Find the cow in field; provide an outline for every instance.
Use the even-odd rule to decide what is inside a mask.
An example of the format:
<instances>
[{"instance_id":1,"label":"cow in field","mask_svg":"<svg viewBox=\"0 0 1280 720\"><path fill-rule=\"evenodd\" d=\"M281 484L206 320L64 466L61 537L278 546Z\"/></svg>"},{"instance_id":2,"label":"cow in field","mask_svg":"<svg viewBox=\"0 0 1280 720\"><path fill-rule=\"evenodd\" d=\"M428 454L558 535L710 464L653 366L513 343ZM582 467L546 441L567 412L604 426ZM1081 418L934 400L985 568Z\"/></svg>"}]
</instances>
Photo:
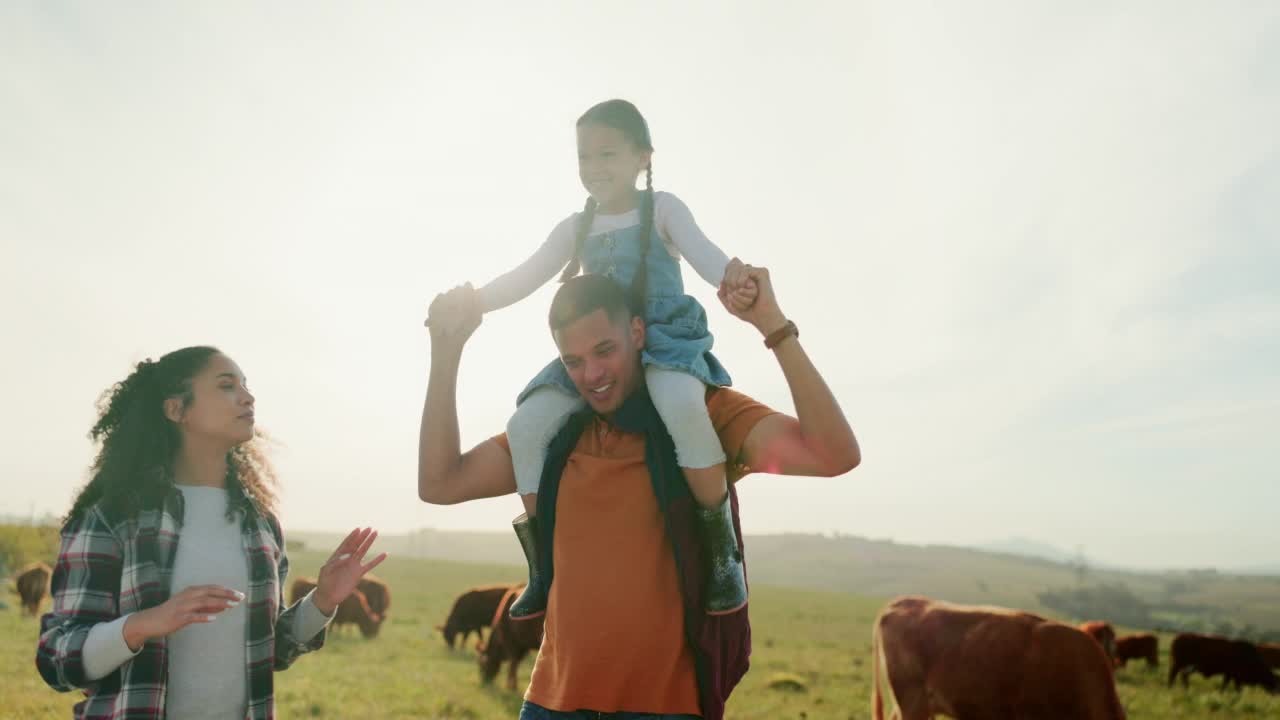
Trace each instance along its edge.
<instances>
[{"instance_id":1,"label":"cow in field","mask_svg":"<svg viewBox=\"0 0 1280 720\"><path fill-rule=\"evenodd\" d=\"M372 612L380 617L385 621L391 605L391 595L389 587L385 581L372 575L365 575L358 583L357 588L365 597Z\"/></svg>"},{"instance_id":2,"label":"cow in field","mask_svg":"<svg viewBox=\"0 0 1280 720\"><path fill-rule=\"evenodd\" d=\"M46 563L36 562L26 566L19 571L15 579L15 588L25 612L33 616L37 614L45 596L49 593L49 586L52 570Z\"/></svg>"},{"instance_id":3,"label":"cow in field","mask_svg":"<svg viewBox=\"0 0 1280 720\"><path fill-rule=\"evenodd\" d=\"M1091 621L1079 625L1081 630L1092 637L1102 647L1108 658L1114 662L1116 654L1116 634L1111 624L1103 621Z\"/></svg>"},{"instance_id":4,"label":"cow in field","mask_svg":"<svg viewBox=\"0 0 1280 720\"><path fill-rule=\"evenodd\" d=\"M1257 647L1264 661L1273 669L1280 669L1280 644L1274 643L1260 643Z\"/></svg>"},{"instance_id":5,"label":"cow in field","mask_svg":"<svg viewBox=\"0 0 1280 720\"><path fill-rule=\"evenodd\" d=\"M447 645L452 649L459 635L464 646L470 633L475 632L479 641L483 639L483 629L490 627L495 612L512 585L505 584L473 588L462 593L455 601L444 625L436 627L442 634Z\"/></svg>"},{"instance_id":6,"label":"cow in field","mask_svg":"<svg viewBox=\"0 0 1280 720\"><path fill-rule=\"evenodd\" d=\"M371 610L365 595L357 588L337 606L332 622L335 631L342 625L351 624L356 625L365 638L375 638L378 634L383 618ZM305 597L306 594L316 587L315 578L300 577L295 580L291 588L291 602L295 603Z\"/></svg>"},{"instance_id":7,"label":"cow in field","mask_svg":"<svg viewBox=\"0 0 1280 720\"><path fill-rule=\"evenodd\" d=\"M1224 637L1183 632L1175 637L1170 647L1170 670L1167 685L1172 686L1179 675L1184 687L1188 687L1188 676L1193 672L1198 672L1208 678L1217 675L1223 675L1222 689L1226 689L1229 683L1234 683L1236 690L1243 685L1258 685L1272 693L1280 692L1280 683L1267 665L1257 647L1248 641L1232 640Z\"/></svg>"},{"instance_id":8,"label":"cow in field","mask_svg":"<svg viewBox=\"0 0 1280 720\"><path fill-rule=\"evenodd\" d=\"M539 650L542 640L545 615L523 620L513 620L509 615L508 608L519 596L523 589L523 585L511 588L506 592L492 617L488 640L480 642L478 659L482 684L490 683L498 673L502 662L509 661L506 687L510 690L516 690L516 677L519 664L529 652Z\"/></svg>"},{"instance_id":9,"label":"cow in field","mask_svg":"<svg viewBox=\"0 0 1280 720\"><path fill-rule=\"evenodd\" d=\"M873 629L872 715L875 720L884 720L880 674L882 666L892 695L897 705L893 720L929 720L939 713L955 718L981 718L988 720L1124 720L1125 714L1116 692L1111 663L1098 643L1077 628L1023 612L1001 608L954 605L920 597L901 597L888 604L877 617Z\"/></svg>"},{"instance_id":10,"label":"cow in field","mask_svg":"<svg viewBox=\"0 0 1280 720\"><path fill-rule=\"evenodd\" d=\"M1149 667L1158 667L1158 638L1152 633L1140 633L1122 636L1116 639L1115 643L1116 651L1115 660L1117 665L1122 667L1131 659L1145 659Z\"/></svg>"}]
</instances>

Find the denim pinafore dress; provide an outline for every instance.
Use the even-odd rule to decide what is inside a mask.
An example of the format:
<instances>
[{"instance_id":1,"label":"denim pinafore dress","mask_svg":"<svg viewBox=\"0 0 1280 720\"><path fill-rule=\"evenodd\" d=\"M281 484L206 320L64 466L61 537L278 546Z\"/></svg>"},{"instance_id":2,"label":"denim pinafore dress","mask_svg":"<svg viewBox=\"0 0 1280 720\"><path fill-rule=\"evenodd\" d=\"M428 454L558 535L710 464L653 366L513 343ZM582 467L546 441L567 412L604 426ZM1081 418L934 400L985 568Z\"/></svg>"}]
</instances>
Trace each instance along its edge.
<instances>
[{"instance_id":1,"label":"denim pinafore dress","mask_svg":"<svg viewBox=\"0 0 1280 720\"><path fill-rule=\"evenodd\" d=\"M685 294L679 263L670 253L654 227L644 260L647 264L645 307L646 338L641 360L645 367L651 366L684 372L711 386L730 386L732 378L711 351L714 339L708 329L705 310L697 300ZM640 240L642 224L589 236L583 242L580 259L584 273L605 275L629 289L644 254L644 245ZM579 394L558 356L542 369L518 395L518 404L539 387L554 386L576 398Z\"/></svg>"}]
</instances>

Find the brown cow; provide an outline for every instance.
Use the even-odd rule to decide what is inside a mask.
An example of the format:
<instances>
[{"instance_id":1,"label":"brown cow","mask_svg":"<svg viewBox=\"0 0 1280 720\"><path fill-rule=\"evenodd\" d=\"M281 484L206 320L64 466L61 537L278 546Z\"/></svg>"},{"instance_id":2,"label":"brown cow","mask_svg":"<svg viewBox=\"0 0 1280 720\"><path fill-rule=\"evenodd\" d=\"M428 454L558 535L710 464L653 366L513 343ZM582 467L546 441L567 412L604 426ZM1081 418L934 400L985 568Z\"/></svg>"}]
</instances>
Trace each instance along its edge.
<instances>
[{"instance_id":1,"label":"brown cow","mask_svg":"<svg viewBox=\"0 0 1280 720\"><path fill-rule=\"evenodd\" d=\"M479 660L482 685L490 683L498 673L502 662L509 661L507 690L516 690L517 667L530 650L539 650L542 640L545 615L523 620L514 620L509 616L508 608L519 597L524 585L511 588L506 592L492 618L488 641L479 643Z\"/></svg>"},{"instance_id":2,"label":"brown cow","mask_svg":"<svg viewBox=\"0 0 1280 720\"><path fill-rule=\"evenodd\" d=\"M1198 672L1207 678L1220 674L1224 677L1221 688L1225 690L1230 682L1234 684L1237 691L1243 685L1259 685L1274 694L1280 691L1280 682L1268 667L1257 647L1248 641L1234 640L1219 636L1184 633L1175 636L1170 649L1170 671L1167 684L1171 686L1180 674L1184 688L1188 686L1188 676L1193 672Z\"/></svg>"},{"instance_id":3,"label":"brown cow","mask_svg":"<svg viewBox=\"0 0 1280 720\"><path fill-rule=\"evenodd\" d=\"M441 631L447 645L452 649L459 634L464 645L470 633L476 632L478 640L483 640L483 629L490 626L495 612L512 585L506 584L473 588L463 593L455 600L444 626L436 626L436 630Z\"/></svg>"},{"instance_id":4,"label":"brown cow","mask_svg":"<svg viewBox=\"0 0 1280 720\"><path fill-rule=\"evenodd\" d=\"M1092 637L1103 649L1106 653L1108 658L1114 663L1116 655L1116 634L1111 624L1104 621L1090 621L1079 625L1081 630Z\"/></svg>"},{"instance_id":5,"label":"brown cow","mask_svg":"<svg viewBox=\"0 0 1280 720\"><path fill-rule=\"evenodd\" d=\"M1116 651L1115 660L1117 665L1122 667L1131 659L1145 659L1149 667L1158 667L1158 638L1152 633L1139 633L1119 637L1115 643Z\"/></svg>"},{"instance_id":6,"label":"brown cow","mask_svg":"<svg viewBox=\"0 0 1280 720\"><path fill-rule=\"evenodd\" d=\"M26 613L33 616L37 614L44 597L49 593L49 586L52 570L46 563L36 562L27 565L19 571L15 581L15 589L20 598L21 603Z\"/></svg>"},{"instance_id":7,"label":"brown cow","mask_svg":"<svg viewBox=\"0 0 1280 720\"><path fill-rule=\"evenodd\" d=\"M335 612L332 623L335 632L341 625L352 624L357 626L365 638L377 637L383 617L372 611L364 594L357 589L341 602ZM315 578L300 577L295 580L291 589L291 602L295 603L302 599L306 594L316 587Z\"/></svg>"},{"instance_id":8,"label":"brown cow","mask_svg":"<svg viewBox=\"0 0 1280 720\"><path fill-rule=\"evenodd\" d=\"M935 714L991 720L1018 720L1070 718L1078 720L1124 720L1125 714L1117 696L1111 665L1098 643L1078 629L1031 614L1001 608L954 605L920 597L900 597L888 604L875 621L873 632L872 714L875 720L883 720L880 673L882 663L897 707L893 720L930 720Z\"/></svg>"},{"instance_id":9,"label":"brown cow","mask_svg":"<svg viewBox=\"0 0 1280 720\"><path fill-rule=\"evenodd\" d=\"M1280 669L1280 644L1274 643L1259 643L1257 647L1260 654L1265 662L1273 669Z\"/></svg>"},{"instance_id":10,"label":"brown cow","mask_svg":"<svg viewBox=\"0 0 1280 720\"><path fill-rule=\"evenodd\" d=\"M358 582L357 589L363 593L371 610L385 620L389 612L391 601L391 596L389 587L385 581L373 575L366 575Z\"/></svg>"}]
</instances>

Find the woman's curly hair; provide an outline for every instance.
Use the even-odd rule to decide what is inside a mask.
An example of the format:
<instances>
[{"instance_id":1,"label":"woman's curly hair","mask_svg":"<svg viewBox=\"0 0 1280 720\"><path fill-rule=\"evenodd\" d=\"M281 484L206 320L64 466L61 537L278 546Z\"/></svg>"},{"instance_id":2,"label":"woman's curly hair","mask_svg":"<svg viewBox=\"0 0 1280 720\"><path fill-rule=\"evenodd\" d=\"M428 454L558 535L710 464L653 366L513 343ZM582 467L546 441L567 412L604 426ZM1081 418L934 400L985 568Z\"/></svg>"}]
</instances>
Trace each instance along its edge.
<instances>
[{"instance_id":1,"label":"woman's curly hair","mask_svg":"<svg viewBox=\"0 0 1280 720\"><path fill-rule=\"evenodd\" d=\"M116 515L131 516L142 510L159 506L173 485L173 464L181 444L180 430L164 414L164 403L168 398L181 397L185 409L193 402L192 380L220 350L209 346L194 346L173 351L154 361L148 359L138 363L130 375L104 391L97 401L98 417L88 436L102 445L90 468L90 480L78 494L65 519L68 523L97 502ZM232 497L245 497L262 514L275 512L277 478L265 452L266 436L255 430L254 438L231 449L227 455L228 474L226 486Z\"/></svg>"}]
</instances>

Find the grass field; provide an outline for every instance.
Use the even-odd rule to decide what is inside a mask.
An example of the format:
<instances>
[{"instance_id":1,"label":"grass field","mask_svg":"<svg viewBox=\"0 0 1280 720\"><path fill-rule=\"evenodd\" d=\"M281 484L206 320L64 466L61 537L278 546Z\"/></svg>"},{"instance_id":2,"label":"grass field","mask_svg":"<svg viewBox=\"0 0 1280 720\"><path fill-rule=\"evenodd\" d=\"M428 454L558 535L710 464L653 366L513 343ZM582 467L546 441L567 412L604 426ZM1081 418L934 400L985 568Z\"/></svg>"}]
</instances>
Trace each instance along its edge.
<instances>
[{"instance_id":1,"label":"grass field","mask_svg":"<svg viewBox=\"0 0 1280 720\"><path fill-rule=\"evenodd\" d=\"M520 580L520 568L392 557L378 570L393 588L392 614L376 640L366 642L351 628L331 634L324 650L304 657L291 669L277 676L277 698L281 718L516 718L521 696L500 687L480 687L473 650L448 650L433 627L442 621L457 592L474 584ZM851 594L756 587L752 599L754 646L752 669L729 703L730 719L790 718L800 720L868 718L870 686L870 624L884 600ZM1215 684L1196 677L1189 691L1165 689L1166 658L1155 672L1132 664L1118 675L1118 689L1131 719L1280 718L1280 696L1271 697L1257 690L1218 692ZM76 696L53 692L41 682L32 664L38 623L16 612L12 595L7 597L10 608L0 612L0 718L67 718ZM297 574L312 574L323 556L303 551L291 556ZM526 683L533 660L525 660L520 681ZM1162 651L1167 651L1168 637L1162 639Z\"/></svg>"}]
</instances>

